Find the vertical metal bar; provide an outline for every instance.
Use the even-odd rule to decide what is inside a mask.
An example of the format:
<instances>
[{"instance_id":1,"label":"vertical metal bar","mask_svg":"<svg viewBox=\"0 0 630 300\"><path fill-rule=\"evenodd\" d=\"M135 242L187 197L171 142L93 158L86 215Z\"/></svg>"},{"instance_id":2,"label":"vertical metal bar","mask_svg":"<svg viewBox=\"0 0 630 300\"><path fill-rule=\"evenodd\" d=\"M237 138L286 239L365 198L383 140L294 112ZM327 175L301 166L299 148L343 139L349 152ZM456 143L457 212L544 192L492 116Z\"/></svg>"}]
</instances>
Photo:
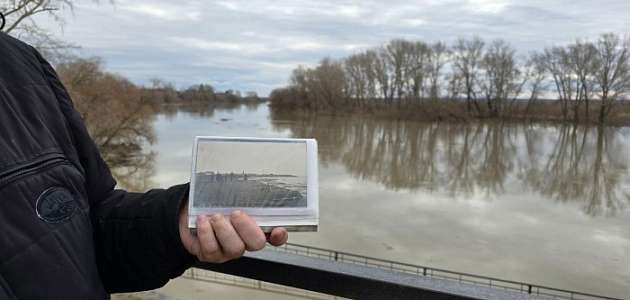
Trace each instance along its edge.
<instances>
[{"instance_id":1,"label":"vertical metal bar","mask_svg":"<svg viewBox=\"0 0 630 300\"><path fill-rule=\"evenodd\" d=\"M338 253L336 250L334 253L334 260L337 261L338 261Z\"/></svg>"},{"instance_id":2,"label":"vertical metal bar","mask_svg":"<svg viewBox=\"0 0 630 300\"><path fill-rule=\"evenodd\" d=\"M532 292L532 285L528 285L528 294L531 294Z\"/></svg>"}]
</instances>

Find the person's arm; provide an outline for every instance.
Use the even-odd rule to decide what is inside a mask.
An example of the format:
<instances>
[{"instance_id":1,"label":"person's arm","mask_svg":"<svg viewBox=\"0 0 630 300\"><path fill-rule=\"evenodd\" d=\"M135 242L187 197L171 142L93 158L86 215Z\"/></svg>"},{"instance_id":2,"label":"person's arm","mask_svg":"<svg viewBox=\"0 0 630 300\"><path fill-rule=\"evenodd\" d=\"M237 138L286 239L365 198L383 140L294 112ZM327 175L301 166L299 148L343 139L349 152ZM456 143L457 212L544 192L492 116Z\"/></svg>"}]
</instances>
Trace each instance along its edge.
<instances>
[{"instance_id":1,"label":"person's arm","mask_svg":"<svg viewBox=\"0 0 630 300\"><path fill-rule=\"evenodd\" d=\"M244 214L237 214L228 219L216 216L212 218L204 217L198 220L198 237L191 234L187 227L187 206L188 184L175 186L165 190L161 189L152 190L146 193L132 193L115 189L116 184L107 165L100 155L79 114L74 108L69 96L52 67L38 54L44 74L53 91L68 122L74 145L79 157L80 163L85 175L85 186L91 211L95 252L100 276L108 293L139 291L161 287L171 279L180 275L197 260L216 263L240 257L245 250L258 250L265 246L265 235L250 217ZM273 245L285 244L287 237L286 229L276 228L269 239Z\"/></svg>"},{"instance_id":2,"label":"person's arm","mask_svg":"<svg viewBox=\"0 0 630 300\"><path fill-rule=\"evenodd\" d=\"M69 96L52 67L37 53L45 77L56 97L67 121L68 127L85 176L85 186L89 204L97 263L101 279L109 293L144 290L162 286L171 278L178 276L195 262L196 258L188 252L181 242L179 231L179 210L185 203L188 191L188 185L179 185L166 190L153 190L146 193L131 193L121 190L115 190L116 182L89 134L79 114L74 108Z\"/></svg>"}]
</instances>

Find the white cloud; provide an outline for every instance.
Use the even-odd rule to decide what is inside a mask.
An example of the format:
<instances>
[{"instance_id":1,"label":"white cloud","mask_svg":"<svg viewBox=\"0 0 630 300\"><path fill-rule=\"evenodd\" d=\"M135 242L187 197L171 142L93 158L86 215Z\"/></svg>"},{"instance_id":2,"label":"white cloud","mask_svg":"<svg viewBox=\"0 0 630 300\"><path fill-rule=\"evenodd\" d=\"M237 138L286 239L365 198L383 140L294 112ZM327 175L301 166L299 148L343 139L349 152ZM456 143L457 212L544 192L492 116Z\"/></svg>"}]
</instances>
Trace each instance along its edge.
<instances>
[{"instance_id":1,"label":"white cloud","mask_svg":"<svg viewBox=\"0 0 630 300\"><path fill-rule=\"evenodd\" d=\"M254 52L258 52L265 51L265 46L260 44L238 43L216 41L210 40L206 40L193 37L172 37L168 39L179 47L194 48L204 50L220 50L235 51Z\"/></svg>"},{"instance_id":2,"label":"white cloud","mask_svg":"<svg viewBox=\"0 0 630 300\"><path fill-rule=\"evenodd\" d=\"M426 24L426 21L422 19L418 18L412 18L410 19L406 19L402 20L403 23L407 25L413 27L417 27Z\"/></svg>"},{"instance_id":3,"label":"white cloud","mask_svg":"<svg viewBox=\"0 0 630 300\"><path fill-rule=\"evenodd\" d=\"M304 50L311 51L318 50L322 49L326 47L324 44L318 42L312 41L303 41L305 42L300 42L294 43L287 45L287 48L293 50Z\"/></svg>"},{"instance_id":4,"label":"white cloud","mask_svg":"<svg viewBox=\"0 0 630 300\"><path fill-rule=\"evenodd\" d=\"M241 9L239 7L236 3L228 1L217 1L216 4L220 6L229 10L237 11Z\"/></svg>"},{"instance_id":5,"label":"white cloud","mask_svg":"<svg viewBox=\"0 0 630 300\"><path fill-rule=\"evenodd\" d=\"M183 10L173 6L151 4L143 3L138 4L125 4L121 5L121 9L155 18L156 18L168 21L183 20L191 20L195 21L200 19L200 13L197 11L193 11Z\"/></svg>"},{"instance_id":6,"label":"white cloud","mask_svg":"<svg viewBox=\"0 0 630 300\"><path fill-rule=\"evenodd\" d=\"M468 0L468 3L467 7L474 12L483 13L497 14L503 12L510 3L505 0Z\"/></svg>"},{"instance_id":7,"label":"white cloud","mask_svg":"<svg viewBox=\"0 0 630 300\"><path fill-rule=\"evenodd\" d=\"M332 9L333 15L336 15L348 18L356 18L361 16L363 11L359 6L353 5L343 5L338 8L333 10Z\"/></svg>"}]
</instances>

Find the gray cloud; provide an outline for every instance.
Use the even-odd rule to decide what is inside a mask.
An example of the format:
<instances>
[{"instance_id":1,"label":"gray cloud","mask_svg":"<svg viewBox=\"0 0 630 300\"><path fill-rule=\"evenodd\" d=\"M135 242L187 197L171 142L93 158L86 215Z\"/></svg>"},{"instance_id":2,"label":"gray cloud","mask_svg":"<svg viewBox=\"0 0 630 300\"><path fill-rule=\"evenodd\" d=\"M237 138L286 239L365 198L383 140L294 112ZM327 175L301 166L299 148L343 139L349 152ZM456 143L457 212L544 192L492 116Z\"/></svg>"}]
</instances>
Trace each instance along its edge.
<instances>
[{"instance_id":1,"label":"gray cloud","mask_svg":"<svg viewBox=\"0 0 630 300\"><path fill-rule=\"evenodd\" d=\"M630 33L630 28L625 22L630 16L630 4L624 0L597 1L579 0L544 1L488 0L364 1L209 1L187 0L179 1L117 0L115 5L103 3L99 5L90 2L80 3L73 15L68 12L67 21L62 31L53 21L44 18L40 20L63 39L82 46L81 55L104 57L109 70L120 73L141 84L147 83L150 78L157 77L170 81L181 87L200 82L211 83L219 89L233 88L245 91L253 90L265 95L273 88L285 84L291 69L298 64L312 65L325 56L342 57L365 48L379 45L393 38L403 38L450 42L459 37L480 36L487 39L504 38L523 52L556 44L563 44L578 38L592 38L604 32Z\"/></svg>"}]
</instances>

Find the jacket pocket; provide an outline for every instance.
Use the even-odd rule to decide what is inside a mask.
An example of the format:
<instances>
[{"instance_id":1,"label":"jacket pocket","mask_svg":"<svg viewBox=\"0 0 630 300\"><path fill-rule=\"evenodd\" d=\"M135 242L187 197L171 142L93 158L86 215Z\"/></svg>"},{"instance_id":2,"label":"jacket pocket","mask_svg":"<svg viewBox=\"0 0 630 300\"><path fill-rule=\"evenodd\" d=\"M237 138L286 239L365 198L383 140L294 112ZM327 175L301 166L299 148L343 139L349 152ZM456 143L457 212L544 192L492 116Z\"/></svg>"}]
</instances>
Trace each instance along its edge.
<instances>
[{"instance_id":1,"label":"jacket pocket","mask_svg":"<svg viewBox=\"0 0 630 300\"><path fill-rule=\"evenodd\" d=\"M0 170L0 191L5 186L14 181L19 179L45 170L63 164L71 164L62 153L49 153L40 156L26 163L23 163L4 170Z\"/></svg>"}]
</instances>

